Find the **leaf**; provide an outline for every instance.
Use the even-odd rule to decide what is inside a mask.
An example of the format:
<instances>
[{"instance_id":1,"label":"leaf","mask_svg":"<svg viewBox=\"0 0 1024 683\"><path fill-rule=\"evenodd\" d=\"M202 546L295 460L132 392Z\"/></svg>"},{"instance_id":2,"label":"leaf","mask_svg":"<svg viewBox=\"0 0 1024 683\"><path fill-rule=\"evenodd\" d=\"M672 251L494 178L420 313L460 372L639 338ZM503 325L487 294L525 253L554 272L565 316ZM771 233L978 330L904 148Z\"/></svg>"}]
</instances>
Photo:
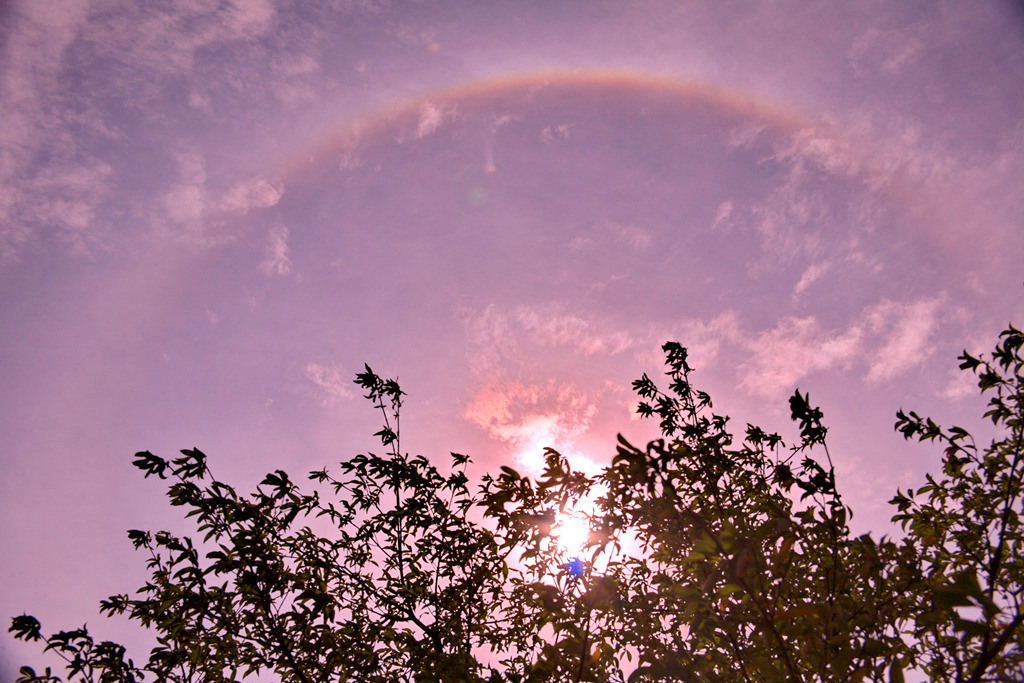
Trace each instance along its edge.
<instances>
[{"instance_id":1,"label":"leaf","mask_svg":"<svg viewBox=\"0 0 1024 683\"><path fill-rule=\"evenodd\" d=\"M965 619L954 613L953 618L954 627L956 630L964 633L967 639L975 637L983 637L991 629L987 623L970 620Z\"/></svg>"},{"instance_id":2,"label":"leaf","mask_svg":"<svg viewBox=\"0 0 1024 683\"><path fill-rule=\"evenodd\" d=\"M12 618L12 624L8 631L13 633L16 639L28 641L39 641L42 637L40 630L41 628L40 622L35 617L25 614Z\"/></svg>"},{"instance_id":3,"label":"leaf","mask_svg":"<svg viewBox=\"0 0 1024 683\"><path fill-rule=\"evenodd\" d=\"M773 616L773 623L780 623L786 621L813 614L819 611L819 607L811 605L805 606L793 607Z\"/></svg>"},{"instance_id":4,"label":"leaf","mask_svg":"<svg viewBox=\"0 0 1024 683\"><path fill-rule=\"evenodd\" d=\"M777 563L781 570L781 565L785 565L789 558L793 547L797 539L795 534L789 534L784 539L779 551Z\"/></svg>"},{"instance_id":5,"label":"leaf","mask_svg":"<svg viewBox=\"0 0 1024 683\"><path fill-rule=\"evenodd\" d=\"M717 596L720 598L724 598L737 592L743 590L741 586L734 584L730 584L726 583L717 592Z\"/></svg>"},{"instance_id":6,"label":"leaf","mask_svg":"<svg viewBox=\"0 0 1024 683\"><path fill-rule=\"evenodd\" d=\"M161 479L165 479L166 475L164 473L169 464L167 461L147 451L142 451L135 454L135 459L131 464L145 472L145 476L147 479L150 475L154 475Z\"/></svg>"}]
</instances>

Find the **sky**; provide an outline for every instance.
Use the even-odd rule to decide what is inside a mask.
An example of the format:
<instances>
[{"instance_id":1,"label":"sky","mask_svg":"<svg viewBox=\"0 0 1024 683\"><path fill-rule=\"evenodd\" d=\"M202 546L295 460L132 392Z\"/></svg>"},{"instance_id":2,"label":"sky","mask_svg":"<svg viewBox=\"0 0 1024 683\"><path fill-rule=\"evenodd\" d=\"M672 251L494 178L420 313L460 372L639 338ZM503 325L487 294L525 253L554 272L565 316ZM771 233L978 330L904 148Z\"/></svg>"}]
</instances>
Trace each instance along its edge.
<instances>
[{"instance_id":1,"label":"sky","mask_svg":"<svg viewBox=\"0 0 1024 683\"><path fill-rule=\"evenodd\" d=\"M157 483L130 467L133 453L147 449L168 458L191 446L207 452L214 475L247 490L274 468L300 475L375 447L378 419L351 381L364 365L399 380L408 397L403 414L403 446L440 460L453 450L473 456L477 475L505 464L535 473L544 445L557 448L592 472L613 455L617 432L639 442L655 434L632 414L631 379L661 372L660 344L675 339L689 348L694 379L740 432L748 421L791 436L786 399L798 387L824 410L833 461L857 531L892 533L886 501L938 465L937 450L905 443L891 426L900 407L971 427L981 412L977 389L956 370L959 352L988 350L1008 322L1024 323L1024 13L1018 2L562 1L558 2L193 0L141 3L112 0L9 0L0 7L0 539L0 615L34 614L51 630L88 623L98 637L140 643L130 623L97 617L98 600L142 585L145 559L131 548L126 529L184 528ZM4 633L0 638L0 681L40 656Z\"/></svg>"}]
</instances>

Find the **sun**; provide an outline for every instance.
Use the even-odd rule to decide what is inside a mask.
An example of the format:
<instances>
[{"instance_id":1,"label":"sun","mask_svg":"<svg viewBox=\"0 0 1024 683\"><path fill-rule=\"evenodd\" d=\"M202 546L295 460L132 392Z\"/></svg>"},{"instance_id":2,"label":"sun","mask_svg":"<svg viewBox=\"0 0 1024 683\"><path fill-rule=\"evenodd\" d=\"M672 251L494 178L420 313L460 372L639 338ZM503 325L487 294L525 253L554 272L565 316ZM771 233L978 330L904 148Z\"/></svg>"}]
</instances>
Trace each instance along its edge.
<instances>
[{"instance_id":1,"label":"sun","mask_svg":"<svg viewBox=\"0 0 1024 683\"><path fill-rule=\"evenodd\" d=\"M590 518L578 511L571 513L565 513L558 516L556 522L551 531L552 537L563 555L570 558L579 558L583 551L589 538L590 528Z\"/></svg>"}]
</instances>

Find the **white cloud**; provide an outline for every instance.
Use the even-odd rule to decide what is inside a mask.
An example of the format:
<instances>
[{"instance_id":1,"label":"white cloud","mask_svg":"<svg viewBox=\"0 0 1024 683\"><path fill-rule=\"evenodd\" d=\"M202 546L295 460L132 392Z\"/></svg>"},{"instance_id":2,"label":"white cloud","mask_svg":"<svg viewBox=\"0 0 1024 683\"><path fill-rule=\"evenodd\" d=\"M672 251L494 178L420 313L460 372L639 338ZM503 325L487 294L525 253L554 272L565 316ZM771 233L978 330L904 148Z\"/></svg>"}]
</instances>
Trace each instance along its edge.
<instances>
[{"instance_id":1,"label":"white cloud","mask_svg":"<svg viewBox=\"0 0 1024 683\"><path fill-rule=\"evenodd\" d=\"M980 392L977 377L972 373L961 371L957 371L951 375L947 385L940 395L949 400L954 401L962 399L971 396L977 396Z\"/></svg>"},{"instance_id":2,"label":"white cloud","mask_svg":"<svg viewBox=\"0 0 1024 683\"><path fill-rule=\"evenodd\" d=\"M724 310L708 321L695 318L689 318L678 321L667 327L648 334L645 341L636 343L635 347L642 350L637 354L637 359L642 367L659 367L664 359L659 346L667 340L677 341L687 348L692 368L707 367L714 364L725 345L735 344L745 339L738 316L734 310Z\"/></svg>"},{"instance_id":3,"label":"white cloud","mask_svg":"<svg viewBox=\"0 0 1024 683\"><path fill-rule=\"evenodd\" d=\"M858 355L863 347L863 330L856 325L846 330L826 332L822 331L816 318L812 316L801 318L789 316L780 320L776 326L759 334L748 343L749 360L739 367L743 377L740 386L750 393L765 397L771 397L791 391L799 380L813 372L849 365Z\"/></svg>"},{"instance_id":4,"label":"white cloud","mask_svg":"<svg viewBox=\"0 0 1024 683\"><path fill-rule=\"evenodd\" d=\"M820 240L820 226L826 222L829 207L816 184L816 179L812 178L806 169L798 165L790 168L783 182L771 190L764 201L752 207L752 212L766 251L782 260L791 260L801 255L816 253Z\"/></svg>"},{"instance_id":5,"label":"white cloud","mask_svg":"<svg viewBox=\"0 0 1024 683\"><path fill-rule=\"evenodd\" d=\"M882 336L884 341L881 347L872 353L867 380L872 383L887 381L923 363L931 354L930 339L937 325L937 315L942 299L932 299L906 303L901 303L885 300L865 311L864 316L865 323L874 333Z\"/></svg>"},{"instance_id":6,"label":"white cloud","mask_svg":"<svg viewBox=\"0 0 1024 683\"><path fill-rule=\"evenodd\" d=\"M938 298L904 303L885 300L867 308L847 327L824 331L815 317L785 317L774 326L755 335L743 343L749 359L740 366L742 388L755 395L769 397L791 391L800 380L814 372L844 368L863 362L869 367L864 380L873 384L891 380L922 364L931 354L930 342L938 322L938 311L943 300ZM951 386L947 393L961 391Z\"/></svg>"},{"instance_id":7,"label":"white cloud","mask_svg":"<svg viewBox=\"0 0 1024 683\"><path fill-rule=\"evenodd\" d=\"M584 356L620 354L636 345L636 340L625 332L610 328L590 318L566 311L559 305L539 307L519 306L510 310L503 310L491 304L480 314L463 311L471 348L470 363L478 373L489 375L507 361L520 362L525 355L524 346L563 347Z\"/></svg>"},{"instance_id":8,"label":"white cloud","mask_svg":"<svg viewBox=\"0 0 1024 683\"><path fill-rule=\"evenodd\" d=\"M712 227L716 229L727 229L732 226L732 216L734 209L733 201L726 201L719 204L716 210L715 216L712 223Z\"/></svg>"},{"instance_id":9,"label":"white cloud","mask_svg":"<svg viewBox=\"0 0 1024 683\"><path fill-rule=\"evenodd\" d=\"M593 355L612 355L620 353L630 348L635 341L627 334L616 330L600 329L590 320L575 314L561 312L557 308L537 309L521 306L514 310L513 319L526 332L529 339L535 343L544 346L568 346L586 356Z\"/></svg>"},{"instance_id":10,"label":"white cloud","mask_svg":"<svg viewBox=\"0 0 1024 683\"><path fill-rule=\"evenodd\" d=\"M768 126L764 123L759 121L748 121L730 128L726 140L729 147L735 149L749 147L761 139L762 135L768 130Z\"/></svg>"},{"instance_id":11,"label":"white cloud","mask_svg":"<svg viewBox=\"0 0 1024 683\"><path fill-rule=\"evenodd\" d=\"M549 374L542 365L558 366L560 359L612 356L633 348L636 342L632 337L597 320L567 310L562 306L554 304L543 307L520 306L506 311L493 304L479 313L462 311L467 333L467 350L471 368L480 388L466 406L463 417L509 448L516 462L535 473L543 466L543 448L553 447L567 456L574 467L587 468L593 463L574 447L576 440L588 430L598 409L596 401L608 388L600 384L587 388L577 383L546 381L530 381L530 377ZM542 347L557 347L553 352L543 352Z\"/></svg>"},{"instance_id":12,"label":"white cloud","mask_svg":"<svg viewBox=\"0 0 1024 683\"><path fill-rule=\"evenodd\" d=\"M279 183L274 184L263 178L254 177L238 183L226 192L222 200L222 207L229 212L245 214L252 209L272 207L278 203L283 194L283 186Z\"/></svg>"},{"instance_id":13,"label":"white cloud","mask_svg":"<svg viewBox=\"0 0 1024 683\"><path fill-rule=\"evenodd\" d=\"M258 82L271 89L295 79L287 73L277 73L273 83L265 63L221 65L192 79L197 53L212 44L220 47L261 36L272 28L275 13L272 0L233 0L229 3L180 2L161 5L120 3L114 12L77 0L48 0L44 2L15 2L5 11L0 33L4 68L0 74L0 236L0 257L6 262L16 261L24 245L52 233L73 253L90 253L111 248L115 221L99 220L121 174L134 172L118 143L126 139L125 122L135 122L142 131L170 126L165 107L144 107L160 98L169 79L197 84L185 101L196 110L223 115L208 94ZM153 228L166 229L168 223L194 223L210 211L201 174L183 172L181 180L172 186L133 196L136 206L117 207L132 212L156 203L168 211L153 217ZM297 52L290 63L291 70L309 70L309 60ZM249 78L245 70L261 70L262 79ZM155 137L178 134L175 130L158 130ZM83 177L93 181L88 189L80 183ZM85 76L70 73L68 69L82 69ZM160 158L150 160L158 167Z\"/></svg>"},{"instance_id":14,"label":"white cloud","mask_svg":"<svg viewBox=\"0 0 1024 683\"><path fill-rule=\"evenodd\" d=\"M337 363L326 363L308 362L304 370L305 377L315 385L319 402L323 407L330 407L340 400L345 400L352 397L349 376Z\"/></svg>"},{"instance_id":15,"label":"white cloud","mask_svg":"<svg viewBox=\"0 0 1024 683\"><path fill-rule=\"evenodd\" d=\"M178 165L179 178L181 182L191 185L203 185L206 181L206 162L205 157L201 152L194 150L175 154L175 158Z\"/></svg>"},{"instance_id":16,"label":"white cloud","mask_svg":"<svg viewBox=\"0 0 1024 683\"><path fill-rule=\"evenodd\" d=\"M419 118L415 135L415 139L421 139L430 135L438 130L443 123L454 118L455 114L454 108L440 106L428 101L421 106Z\"/></svg>"},{"instance_id":17,"label":"white cloud","mask_svg":"<svg viewBox=\"0 0 1024 683\"><path fill-rule=\"evenodd\" d=\"M36 236L36 231L42 226L48 227L71 253L77 255L90 255L108 248L107 239L109 226L96 220L96 215L113 190L112 169L106 164L97 161L91 165L61 164L40 169L34 177L21 183L21 187L7 188L0 197L0 212L7 205L13 209L7 217L0 213L0 244L7 261L12 262L18 260L18 247Z\"/></svg>"},{"instance_id":18,"label":"white cloud","mask_svg":"<svg viewBox=\"0 0 1024 683\"><path fill-rule=\"evenodd\" d=\"M824 262L812 264L805 270L795 287L793 292L794 298L798 296L825 273L831 268L831 263L827 261Z\"/></svg>"},{"instance_id":19,"label":"white cloud","mask_svg":"<svg viewBox=\"0 0 1024 683\"><path fill-rule=\"evenodd\" d=\"M588 237L578 236L569 241L568 248L574 253L582 251L585 248L593 245L594 241Z\"/></svg>"},{"instance_id":20,"label":"white cloud","mask_svg":"<svg viewBox=\"0 0 1024 683\"><path fill-rule=\"evenodd\" d=\"M816 167L836 175L854 175L860 171L859 155L855 153L851 142L840 136L836 130L828 129L822 126L809 126L801 129L787 139L785 143L776 150L777 159L791 161L797 168Z\"/></svg>"},{"instance_id":21,"label":"white cloud","mask_svg":"<svg viewBox=\"0 0 1024 683\"><path fill-rule=\"evenodd\" d=\"M465 308L459 314L466 329L468 348L468 358L472 371L479 376L490 376L499 372L503 364L510 359L518 360L520 356L519 345L519 334L508 314L494 305L489 305L481 313Z\"/></svg>"},{"instance_id":22,"label":"white cloud","mask_svg":"<svg viewBox=\"0 0 1024 683\"><path fill-rule=\"evenodd\" d=\"M163 193L161 200L165 210L166 217L174 224L194 224L202 220L209 212L210 206L206 184L205 157L199 152L194 150L175 154L178 169L179 181Z\"/></svg>"},{"instance_id":23,"label":"white cloud","mask_svg":"<svg viewBox=\"0 0 1024 683\"><path fill-rule=\"evenodd\" d=\"M285 225L276 226L270 230L266 247L266 257L259 267L262 272L267 275L287 275L291 270L291 263L288 255L289 251L288 242L289 231Z\"/></svg>"},{"instance_id":24,"label":"white cloud","mask_svg":"<svg viewBox=\"0 0 1024 683\"><path fill-rule=\"evenodd\" d=\"M543 128L540 135L541 138L545 143L550 144L559 140L567 140L571 135L572 129L577 124L573 123L563 123L556 125L550 125Z\"/></svg>"}]
</instances>

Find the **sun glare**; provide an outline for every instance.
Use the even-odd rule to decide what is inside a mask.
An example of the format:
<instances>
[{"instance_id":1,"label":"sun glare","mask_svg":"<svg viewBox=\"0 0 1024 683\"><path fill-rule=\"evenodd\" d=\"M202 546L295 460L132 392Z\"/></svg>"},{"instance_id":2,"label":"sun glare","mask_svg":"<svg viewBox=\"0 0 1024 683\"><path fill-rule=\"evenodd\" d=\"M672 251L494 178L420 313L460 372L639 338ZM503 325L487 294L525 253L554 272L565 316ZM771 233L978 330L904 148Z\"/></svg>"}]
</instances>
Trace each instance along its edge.
<instances>
[{"instance_id":1,"label":"sun glare","mask_svg":"<svg viewBox=\"0 0 1024 683\"><path fill-rule=\"evenodd\" d=\"M563 515L552 528L552 535L563 553L568 557L580 557L589 536L589 519L578 513Z\"/></svg>"}]
</instances>

